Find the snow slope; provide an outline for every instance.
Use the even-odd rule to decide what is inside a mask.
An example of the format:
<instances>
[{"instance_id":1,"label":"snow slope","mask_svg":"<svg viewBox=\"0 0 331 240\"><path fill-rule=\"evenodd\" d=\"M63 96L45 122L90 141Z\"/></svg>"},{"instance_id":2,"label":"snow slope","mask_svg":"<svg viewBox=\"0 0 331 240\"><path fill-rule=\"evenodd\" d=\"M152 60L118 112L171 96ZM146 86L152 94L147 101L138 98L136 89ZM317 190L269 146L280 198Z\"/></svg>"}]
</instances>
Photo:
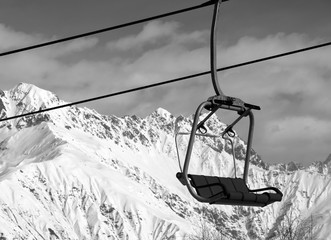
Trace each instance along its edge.
<instances>
[{"instance_id":1,"label":"snow slope","mask_svg":"<svg viewBox=\"0 0 331 240\"><path fill-rule=\"evenodd\" d=\"M0 231L9 239L156 239L183 239L185 234L196 234L202 217L208 228L222 232L224 239L276 239L274 233L284 219L285 214L290 210L303 219L315 216L314 228L320 239L331 239L328 229L331 223L331 206L327 204L331 198L330 171L328 160L324 163L315 163L305 170L287 165L267 166L254 151L249 176L249 185L252 189L267 186L276 186L284 192L284 201L264 208L257 208L222 206L212 206L196 202L174 176L178 170L177 156L174 143L174 125L176 118L167 111L160 108L144 119L134 116L119 117L101 115L92 109L71 107L19 119L0 122L0 188L2 192L0 196ZM65 103L52 93L29 84L22 83L11 90L0 92L0 114L2 118L59 105ZM221 139L198 139L194 149L191 171L214 175L234 176L233 163L230 146ZM237 139L235 155L237 159L237 174L242 173L245 144L242 140ZM225 126L215 116L206 125L209 132L216 134ZM179 150L183 156L188 138L184 136L179 138ZM190 130L191 118L180 117L183 130Z\"/></svg>"}]
</instances>

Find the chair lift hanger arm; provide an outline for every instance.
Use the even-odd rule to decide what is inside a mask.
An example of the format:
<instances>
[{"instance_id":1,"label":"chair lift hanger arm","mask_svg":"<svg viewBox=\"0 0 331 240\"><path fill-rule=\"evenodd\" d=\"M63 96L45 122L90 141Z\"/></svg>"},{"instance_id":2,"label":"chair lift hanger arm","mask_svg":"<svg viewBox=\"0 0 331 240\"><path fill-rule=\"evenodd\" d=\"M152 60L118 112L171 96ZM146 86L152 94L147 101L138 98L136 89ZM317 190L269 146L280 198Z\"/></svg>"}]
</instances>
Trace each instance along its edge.
<instances>
[{"instance_id":1,"label":"chair lift hanger arm","mask_svg":"<svg viewBox=\"0 0 331 240\"><path fill-rule=\"evenodd\" d=\"M211 76L214 89L216 93L216 95L224 95L219 85L217 73L217 25L219 13L220 5L222 1L220 0L216 0L214 6L212 24L211 28L210 45L210 56L211 72Z\"/></svg>"}]
</instances>

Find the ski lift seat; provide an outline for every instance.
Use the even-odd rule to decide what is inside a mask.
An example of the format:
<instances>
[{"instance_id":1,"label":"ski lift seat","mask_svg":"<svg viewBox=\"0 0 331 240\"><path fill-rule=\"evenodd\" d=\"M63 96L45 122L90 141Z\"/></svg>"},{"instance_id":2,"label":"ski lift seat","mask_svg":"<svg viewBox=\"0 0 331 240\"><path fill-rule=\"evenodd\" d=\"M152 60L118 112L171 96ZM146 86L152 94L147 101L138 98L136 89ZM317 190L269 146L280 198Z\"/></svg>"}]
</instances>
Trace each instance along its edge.
<instances>
[{"instance_id":1,"label":"ski lift seat","mask_svg":"<svg viewBox=\"0 0 331 240\"><path fill-rule=\"evenodd\" d=\"M195 189L198 195L204 198L209 199L215 199L208 203L213 204L235 205L252 206L265 206L272 203L277 201L281 201L283 194L276 188L272 187L262 188L264 189L250 190L246 185L244 179L238 178L228 178L212 176L196 175L190 174L188 175L191 184ZM275 193L266 192L264 191L273 190ZM255 193L257 192L264 192L262 193Z\"/></svg>"}]
</instances>

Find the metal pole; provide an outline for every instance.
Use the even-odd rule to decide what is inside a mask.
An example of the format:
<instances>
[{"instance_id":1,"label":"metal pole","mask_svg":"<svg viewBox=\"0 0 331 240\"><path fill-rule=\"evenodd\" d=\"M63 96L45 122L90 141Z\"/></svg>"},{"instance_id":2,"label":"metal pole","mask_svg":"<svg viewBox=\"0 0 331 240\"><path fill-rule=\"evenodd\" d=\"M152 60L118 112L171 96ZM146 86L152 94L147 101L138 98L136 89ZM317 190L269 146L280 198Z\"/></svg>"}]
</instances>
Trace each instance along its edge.
<instances>
[{"instance_id":1,"label":"metal pole","mask_svg":"<svg viewBox=\"0 0 331 240\"><path fill-rule=\"evenodd\" d=\"M217 26L219 11L221 0L217 0L216 2L215 0L213 15L211 30L210 43L210 56L211 72L211 76L214 89L216 93L216 95L224 95L224 94L221 89L218 82L217 69Z\"/></svg>"},{"instance_id":2,"label":"metal pole","mask_svg":"<svg viewBox=\"0 0 331 240\"><path fill-rule=\"evenodd\" d=\"M245 160L244 175L243 177L245 182L247 182L248 173L249 169L250 158L251 154L252 144L254 128L254 116L252 111L249 111L249 118L250 122L249 126L249 130L247 143L246 156Z\"/></svg>"}]
</instances>

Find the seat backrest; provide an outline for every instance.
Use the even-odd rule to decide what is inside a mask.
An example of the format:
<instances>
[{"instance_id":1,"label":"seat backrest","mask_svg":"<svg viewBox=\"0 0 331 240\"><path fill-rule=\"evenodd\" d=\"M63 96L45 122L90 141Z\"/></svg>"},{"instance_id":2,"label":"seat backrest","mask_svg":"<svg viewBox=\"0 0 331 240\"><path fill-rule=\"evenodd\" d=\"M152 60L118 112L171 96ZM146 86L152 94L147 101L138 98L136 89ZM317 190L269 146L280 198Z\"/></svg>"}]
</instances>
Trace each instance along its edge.
<instances>
[{"instance_id":1,"label":"seat backrest","mask_svg":"<svg viewBox=\"0 0 331 240\"><path fill-rule=\"evenodd\" d=\"M222 185L225 189L225 190L227 193L232 192L236 192L236 191L235 187L230 178L225 178L219 177L219 181L223 184Z\"/></svg>"},{"instance_id":2,"label":"seat backrest","mask_svg":"<svg viewBox=\"0 0 331 240\"><path fill-rule=\"evenodd\" d=\"M245 179L237 178L232 178L231 180L236 190L236 191L244 193L248 193L249 191L249 190L244 180Z\"/></svg>"},{"instance_id":3,"label":"seat backrest","mask_svg":"<svg viewBox=\"0 0 331 240\"><path fill-rule=\"evenodd\" d=\"M217 189L213 189L216 185L222 186L227 193L234 192L238 192L247 193L250 191L249 190L245 183L243 179L239 178L228 178L211 176L195 175L189 175L193 184L195 188L199 189L200 191L204 188L210 188L210 190L214 195L218 191L214 191Z\"/></svg>"},{"instance_id":4,"label":"seat backrest","mask_svg":"<svg viewBox=\"0 0 331 240\"><path fill-rule=\"evenodd\" d=\"M207 176L199 175L193 175L189 174L189 178L191 179L191 184L196 190L199 195L205 197L205 198L209 198L217 195L223 193L224 190L222 186L219 181L218 177Z\"/></svg>"}]
</instances>

